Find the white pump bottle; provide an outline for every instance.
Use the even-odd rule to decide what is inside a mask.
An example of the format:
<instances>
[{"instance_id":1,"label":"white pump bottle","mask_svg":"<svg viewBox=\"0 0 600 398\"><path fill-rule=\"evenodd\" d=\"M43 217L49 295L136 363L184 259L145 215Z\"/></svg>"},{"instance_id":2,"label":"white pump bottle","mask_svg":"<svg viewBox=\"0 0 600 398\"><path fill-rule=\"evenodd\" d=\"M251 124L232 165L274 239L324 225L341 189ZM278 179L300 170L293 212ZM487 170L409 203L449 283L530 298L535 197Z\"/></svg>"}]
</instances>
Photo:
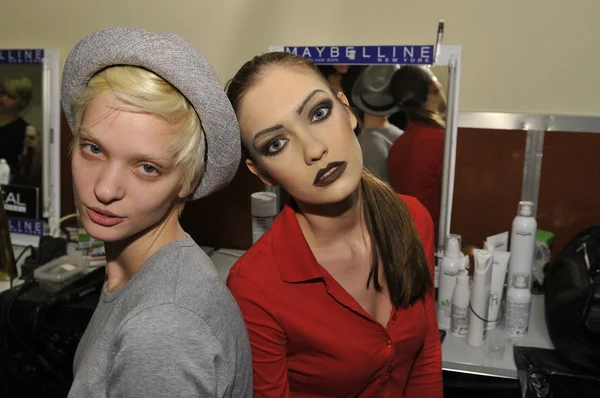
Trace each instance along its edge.
<instances>
[{"instance_id":1,"label":"white pump bottle","mask_svg":"<svg viewBox=\"0 0 600 398\"><path fill-rule=\"evenodd\" d=\"M437 311L438 327L446 330L450 328L451 318L452 295L454 290L460 265L463 260L461 260L461 236L456 234L449 234L446 239L444 253L440 268L440 279L438 293L438 300Z\"/></svg>"},{"instance_id":2,"label":"white pump bottle","mask_svg":"<svg viewBox=\"0 0 600 398\"><path fill-rule=\"evenodd\" d=\"M458 274L455 287L452 298L451 317L451 322L450 333L457 337L463 338L467 336L468 332L469 318L468 319L469 309L470 291L468 271L469 265L469 256L464 256L459 268Z\"/></svg>"}]
</instances>

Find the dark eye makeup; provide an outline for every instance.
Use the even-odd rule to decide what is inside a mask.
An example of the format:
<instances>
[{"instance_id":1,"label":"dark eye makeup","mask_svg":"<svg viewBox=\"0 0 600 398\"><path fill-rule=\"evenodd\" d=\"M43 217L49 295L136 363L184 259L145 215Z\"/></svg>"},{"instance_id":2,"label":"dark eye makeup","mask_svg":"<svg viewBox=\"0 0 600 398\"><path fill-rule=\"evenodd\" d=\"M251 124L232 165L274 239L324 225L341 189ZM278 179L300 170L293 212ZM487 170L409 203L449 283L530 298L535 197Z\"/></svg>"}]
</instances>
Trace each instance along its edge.
<instances>
[{"instance_id":1,"label":"dark eye makeup","mask_svg":"<svg viewBox=\"0 0 600 398\"><path fill-rule=\"evenodd\" d=\"M330 117L333 107L333 101L327 97L312 108L308 115L309 123L313 124L323 122ZM264 156L274 156L281 152L285 147L289 140L280 135L278 135L270 140L259 148L259 152Z\"/></svg>"},{"instance_id":2,"label":"dark eye makeup","mask_svg":"<svg viewBox=\"0 0 600 398\"><path fill-rule=\"evenodd\" d=\"M326 120L330 116L333 106L333 101L329 98L324 100L318 104L311 110L310 114L311 118L310 123L317 123Z\"/></svg>"}]
</instances>

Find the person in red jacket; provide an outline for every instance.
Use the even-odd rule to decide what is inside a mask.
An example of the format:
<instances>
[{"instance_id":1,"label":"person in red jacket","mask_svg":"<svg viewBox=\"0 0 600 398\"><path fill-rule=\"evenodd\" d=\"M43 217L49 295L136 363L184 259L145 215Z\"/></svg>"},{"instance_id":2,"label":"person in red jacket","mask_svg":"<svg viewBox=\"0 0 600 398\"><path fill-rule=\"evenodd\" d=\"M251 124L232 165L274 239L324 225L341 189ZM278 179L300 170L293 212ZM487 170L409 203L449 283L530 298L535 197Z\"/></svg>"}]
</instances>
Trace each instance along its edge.
<instances>
[{"instance_id":1,"label":"person in red jacket","mask_svg":"<svg viewBox=\"0 0 600 398\"><path fill-rule=\"evenodd\" d=\"M392 78L390 90L395 99L406 111L409 121L404 133L394 143L390 149L388 157L388 172L391 185L395 192L416 197L425 207L433 219L436 238L438 230L440 212L445 129L444 116L447 102L443 88L436 77L428 67L408 65L400 68Z\"/></svg>"},{"instance_id":2,"label":"person in red jacket","mask_svg":"<svg viewBox=\"0 0 600 398\"><path fill-rule=\"evenodd\" d=\"M390 397L439 398L443 395L440 340L436 317L432 278L434 257L432 220L423 205L413 197L398 195L387 185L364 169L360 145L353 131L358 122L343 93L336 93L310 61L290 53L274 52L258 56L244 64L227 86L227 93L237 115L248 168L270 186L280 185L291 197L271 227L232 267L226 283L237 301L247 326L252 350L255 397Z\"/></svg>"}]
</instances>

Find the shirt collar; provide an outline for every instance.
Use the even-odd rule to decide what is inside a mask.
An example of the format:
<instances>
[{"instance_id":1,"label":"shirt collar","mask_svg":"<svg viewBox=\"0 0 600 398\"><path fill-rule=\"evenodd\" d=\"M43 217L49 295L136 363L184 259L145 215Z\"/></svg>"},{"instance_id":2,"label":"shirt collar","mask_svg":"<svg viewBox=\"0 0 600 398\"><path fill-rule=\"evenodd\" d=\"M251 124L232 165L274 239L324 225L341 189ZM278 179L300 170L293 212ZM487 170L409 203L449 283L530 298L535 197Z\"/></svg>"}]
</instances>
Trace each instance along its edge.
<instances>
[{"instance_id":1,"label":"shirt collar","mask_svg":"<svg viewBox=\"0 0 600 398\"><path fill-rule=\"evenodd\" d=\"M319 279L323 277L323 273L306 240L303 234L297 219L295 210L291 201L289 200L271 227L272 231L273 249L276 263L283 280L291 283Z\"/></svg>"},{"instance_id":2,"label":"shirt collar","mask_svg":"<svg viewBox=\"0 0 600 398\"><path fill-rule=\"evenodd\" d=\"M322 269L311 250L306 240L298 222L292 200L290 199L287 203L274 222L271 228L274 258L281 276L283 280L290 283L299 282L323 278L324 274ZM405 195L397 194L399 198L406 203L412 219L415 220L415 215L414 206L411 205L414 198Z\"/></svg>"}]
</instances>

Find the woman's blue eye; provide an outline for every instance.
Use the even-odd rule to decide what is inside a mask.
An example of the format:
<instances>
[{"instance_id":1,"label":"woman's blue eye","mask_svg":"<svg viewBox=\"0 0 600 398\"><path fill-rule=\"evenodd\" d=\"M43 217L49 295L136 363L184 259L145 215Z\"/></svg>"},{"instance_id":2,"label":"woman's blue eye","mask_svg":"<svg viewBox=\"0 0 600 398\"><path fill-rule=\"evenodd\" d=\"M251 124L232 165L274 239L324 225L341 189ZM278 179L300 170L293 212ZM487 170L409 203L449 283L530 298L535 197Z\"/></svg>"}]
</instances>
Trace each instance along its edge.
<instances>
[{"instance_id":1,"label":"woman's blue eye","mask_svg":"<svg viewBox=\"0 0 600 398\"><path fill-rule=\"evenodd\" d=\"M318 105L316 109L313 111L312 116L310 122L312 123L319 122L322 120L328 119L327 118L331 112L331 109L333 105L330 100L326 102L326 103Z\"/></svg>"},{"instance_id":2,"label":"woman's blue eye","mask_svg":"<svg viewBox=\"0 0 600 398\"><path fill-rule=\"evenodd\" d=\"M285 145L287 141L286 139L277 139L269 144L267 150L267 154L275 154L282 150Z\"/></svg>"},{"instance_id":3,"label":"woman's blue eye","mask_svg":"<svg viewBox=\"0 0 600 398\"><path fill-rule=\"evenodd\" d=\"M142 166L141 166L144 173L147 174L154 174L158 173L157 169L153 166L146 164Z\"/></svg>"},{"instance_id":4,"label":"woman's blue eye","mask_svg":"<svg viewBox=\"0 0 600 398\"><path fill-rule=\"evenodd\" d=\"M92 154L97 155L101 153L101 149L96 145L92 144L86 144L82 147Z\"/></svg>"}]
</instances>

